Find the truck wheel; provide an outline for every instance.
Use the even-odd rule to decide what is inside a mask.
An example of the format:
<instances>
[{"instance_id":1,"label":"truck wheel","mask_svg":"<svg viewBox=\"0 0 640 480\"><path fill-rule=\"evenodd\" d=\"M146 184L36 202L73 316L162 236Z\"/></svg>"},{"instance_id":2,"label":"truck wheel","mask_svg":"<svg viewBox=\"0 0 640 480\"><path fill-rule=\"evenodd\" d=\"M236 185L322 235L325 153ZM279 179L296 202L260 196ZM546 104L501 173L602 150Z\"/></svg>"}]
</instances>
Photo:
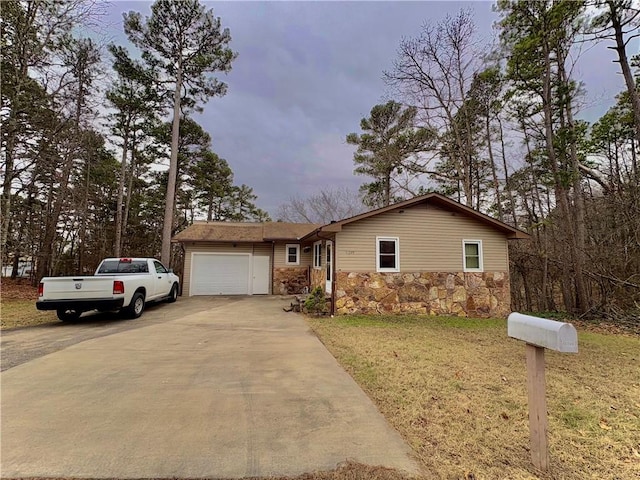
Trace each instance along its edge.
<instances>
[{"instance_id":1,"label":"truck wheel","mask_svg":"<svg viewBox=\"0 0 640 480\"><path fill-rule=\"evenodd\" d=\"M82 313L82 311L71 309L59 309L56 311L58 319L64 322L74 322L78 320Z\"/></svg>"},{"instance_id":2,"label":"truck wheel","mask_svg":"<svg viewBox=\"0 0 640 480\"><path fill-rule=\"evenodd\" d=\"M145 306L145 298L144 294L140 292L136 292L133 297L129 306L125 310L125 314L130 318L137 318L141 316L144 310Z\"/></svg>"},{"instance_id":3,"label":"truck wheel","mask_svg":"<svg viewBox=\"0 0 640 480\"><path fill-rule=\"evenodd\" d=\"M178 295L178 285L174 284L167 299L167 303L172 303L176 302Z\"/></svg>"}]
</instances>

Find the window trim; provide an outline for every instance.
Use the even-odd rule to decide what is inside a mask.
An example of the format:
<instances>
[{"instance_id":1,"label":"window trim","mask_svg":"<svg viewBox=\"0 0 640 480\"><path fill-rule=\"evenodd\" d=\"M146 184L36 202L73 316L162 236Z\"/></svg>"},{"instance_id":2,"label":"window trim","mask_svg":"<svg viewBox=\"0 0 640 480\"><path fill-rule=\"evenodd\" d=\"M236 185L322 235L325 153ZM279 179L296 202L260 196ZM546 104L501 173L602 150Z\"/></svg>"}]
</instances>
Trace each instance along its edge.
<instances>
[{"instance_id":1,"label":"window trim","mask_svg":"<svg viewBox=\"0 0 640 480\"><path fill-rule=\"evenodd\" d=\"M381 236L376 236L376 272L400 272L400 246L399 237ZM395 244L395 262L396 266L395 268L381 267L380 264L380 241L393 241Z\"/></svg>"},{"instance_id":2,"label":"window trim","mask_svg":"<svg viewBox=\"0 0 640 480\"><path fill-rule=\"evenodd\" d=\"M482 240L476 239L462 239L462 252L463 268L463 272L484 272ZM466 244L473 244L478 246L479 268L467 267Z\"/></svg>"},{"instance_id":3,"label":"window trim","mask_svg":"<svg viewBox=\"0 0 640 480\"><path fill-rule=\"evenodd\" d=\"M322 241L318 241L313 243L313 268L318 270L322 269ZM319 260L319 262L315 261Z\"/></svg>"},{"instance_id":4,"label":"window trim","mask_svg":"<svg viewBox=\"0 0 640 480\"><path fill-rule=\"evenodd\" d=\"M286 244L285 247L285 264L288 265L300 265L300 244ZM290 262L289 259L289 248L292 248L290 247L295 247L296 251L296 261L294 262Z\"/></svg>"}]
</instances>

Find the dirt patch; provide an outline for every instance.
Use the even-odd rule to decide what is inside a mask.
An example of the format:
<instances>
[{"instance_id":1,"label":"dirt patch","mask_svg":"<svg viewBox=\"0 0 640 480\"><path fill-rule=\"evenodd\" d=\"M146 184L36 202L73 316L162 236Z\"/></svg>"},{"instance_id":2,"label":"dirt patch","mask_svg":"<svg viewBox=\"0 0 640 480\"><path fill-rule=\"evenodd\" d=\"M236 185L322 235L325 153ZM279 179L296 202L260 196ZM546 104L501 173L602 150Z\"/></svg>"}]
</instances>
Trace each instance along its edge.
<instances>
[{"instance_id":1,"label":"dirt patch","mask_svg":"<svg viewBox=\"0 0 640 480\"><path fill-rule=\"evenodd\" d=\"M403 317L339 317L332 319L308 319L309 323L332 353L355 378L390 422L410 444L427 472L426 478L543 479L607 479L638 478L640 473L640 337L592 333L579 331L579 355L547 353L547 392L551 469L544 473L535 470L530 461L524 344L506 337L506 320L475 320L409 316Z\"/></svg>"}]
</instances>

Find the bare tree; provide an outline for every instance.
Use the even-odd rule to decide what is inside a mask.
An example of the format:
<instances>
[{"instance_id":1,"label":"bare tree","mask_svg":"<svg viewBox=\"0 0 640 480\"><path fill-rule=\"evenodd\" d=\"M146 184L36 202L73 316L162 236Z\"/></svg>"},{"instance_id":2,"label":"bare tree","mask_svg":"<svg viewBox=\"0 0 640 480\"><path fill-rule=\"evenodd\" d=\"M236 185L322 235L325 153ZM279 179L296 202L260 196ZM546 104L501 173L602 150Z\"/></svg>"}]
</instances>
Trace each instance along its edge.
<instances>
[{"instance_id":1,"label":"bare tree","mask_svg":"<svg viewBox=\"0 0 640 480\"><path fill-rule=\"evenodd\" d=\"M345 187L346 188L329 188L321 190L316 193L306 197L297 196L291 197L288 203L280 205L275 216L278 220L290 222L327 224L334 220L339 220L353 216L366 211L366 207L361 200L358 193Z\"/></svg>"},{"instance_id":2,"label":"bare tree","mask_svg":"<svg viewBox=\"0 0 640 480\"><path fill-rule=\"evenodd\" d=\"M426 23L418 37L402 39L392 70L384 73L385 82L400 92L409 104L415 105L420 109L422 122L432 130L441 132L440 151L451 162L446 176L460 187L461 198L470 206L474 196L474 179L475 173L473 131L465 115L455 117L463 106L474 75L479 71L482 54L476 39L472 11L462 9L455 17L449 16L437 24ZM423 172L441 177L446 174L423 165Z\"/></svg>"}]
</instances>

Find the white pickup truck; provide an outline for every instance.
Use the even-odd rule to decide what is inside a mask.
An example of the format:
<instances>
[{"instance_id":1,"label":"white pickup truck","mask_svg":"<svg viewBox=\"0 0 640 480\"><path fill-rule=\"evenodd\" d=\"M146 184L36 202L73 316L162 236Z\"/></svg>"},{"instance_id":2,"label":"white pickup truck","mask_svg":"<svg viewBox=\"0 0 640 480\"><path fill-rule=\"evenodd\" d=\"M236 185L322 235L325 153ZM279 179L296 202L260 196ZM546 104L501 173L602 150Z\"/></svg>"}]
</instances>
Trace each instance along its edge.
<instances>
[{"instance_id":1,"label":"white pickup truck","mask_svg":"<svg viewBox=\"0 0 640 480\"><path fill-rule=\"evenodd\" d=\"M68 322L77 320L83 312L92 310L107 311L121 310L131 318L137 318L143 313L146 302L164 300L176 302L179 289L179 278L155 258L108 258L103 260L97 269L94 276L82 277L44 277L39 284L39 298L35 305L38 310L56 310L59 319Z\"/></svg>"}]
</instances>

